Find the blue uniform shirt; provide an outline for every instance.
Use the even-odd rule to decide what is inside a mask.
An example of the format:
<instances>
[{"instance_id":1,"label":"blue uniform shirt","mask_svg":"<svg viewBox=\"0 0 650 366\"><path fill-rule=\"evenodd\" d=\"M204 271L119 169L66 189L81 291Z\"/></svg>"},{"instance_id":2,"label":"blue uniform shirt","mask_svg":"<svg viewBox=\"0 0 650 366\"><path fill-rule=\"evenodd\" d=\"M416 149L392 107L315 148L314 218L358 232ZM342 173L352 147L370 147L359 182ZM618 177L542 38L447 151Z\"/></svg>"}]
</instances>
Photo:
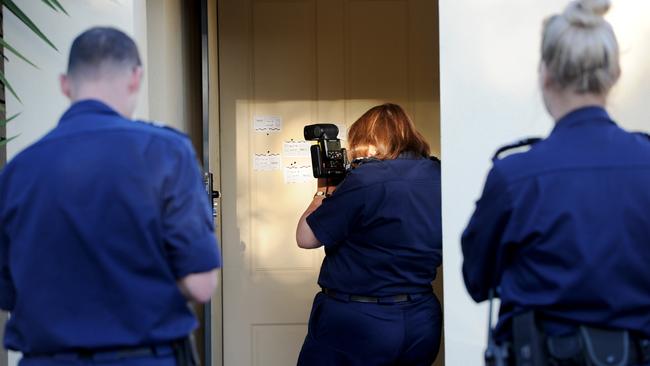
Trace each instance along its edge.
<instances>
[{"instance_id":1,"label":"blue uniform shirt","mask_svg":"<svg viewBox=\"0 0 650 366\"><path fill-rule=\"evenodd\" d=\"M464 255L463 271L468 291L476 301L485 300L491 287L499 283L501 303L500 331L514 312L530 309L538 310L544 319L548 331L556 334L565 332L579 324L635 330L650 337L650 140L645 135L629 133L619 128L602 108L589 107L573 111L559 121L548 138L536 144L527 152L512 155L494 162L475 212L462 238L462 247Z\"/></svg>"},{"instance_id":2,"label":"blue uniform shirt","mask_svg":"<svg viewBox=\"0 0 650 366\"><path fill-rule=\"evenodd\" d=\"M428 159L415 157L369 162L351 171L330 198L324 198L321 206L306 219L318 240L325 246L326 256L322 265L319 281L321 287L355 295L384 296L431 291L431 283L435 277L437 268L441 263L441 232L440 164Z\"/></svg>"},{"instance_id":3,"label":"blue uniform shirt","mask_svg":"<svg viewBox=\"0 0 650 366\"><path fill-rule=\"evenodd\" d=\"M211 212L195 155L188 138L175 131L125 119L100 101L86 100L72 105L54 130L14 158L0 175L0 307L11 312L5 335L5 347L28 353L56 352L79 348L95 348L152 344L174 340L188 335L198 324L175 281L189 274L211 270L220 265Z\"/></svg>"}]
</instances>

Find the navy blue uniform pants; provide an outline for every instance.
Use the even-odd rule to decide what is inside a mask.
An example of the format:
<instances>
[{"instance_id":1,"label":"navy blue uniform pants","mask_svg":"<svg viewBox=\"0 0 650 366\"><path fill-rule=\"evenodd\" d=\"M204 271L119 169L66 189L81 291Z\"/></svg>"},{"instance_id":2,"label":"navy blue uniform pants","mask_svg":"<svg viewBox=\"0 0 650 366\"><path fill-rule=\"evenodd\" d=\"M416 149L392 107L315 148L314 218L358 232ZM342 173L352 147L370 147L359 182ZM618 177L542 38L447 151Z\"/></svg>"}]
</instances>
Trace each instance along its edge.
<instances>
[{"instance_id":1,"label":"navy blue uniform pants","mask_svg":"<svg viewBox=\"0 0 650 366\"><path fill-rule=\"evenodd\" d=\"M378 366L382 365L419 366L430 366L438 353L441 334L442 316L439 302L432 293L411 301L391 304L348 302L333 298L323 293L318 293L315 298L310 317L307 335L298 360L298 366L318 366L322 365L341 366Z\"/></svg>"}]
</instances>

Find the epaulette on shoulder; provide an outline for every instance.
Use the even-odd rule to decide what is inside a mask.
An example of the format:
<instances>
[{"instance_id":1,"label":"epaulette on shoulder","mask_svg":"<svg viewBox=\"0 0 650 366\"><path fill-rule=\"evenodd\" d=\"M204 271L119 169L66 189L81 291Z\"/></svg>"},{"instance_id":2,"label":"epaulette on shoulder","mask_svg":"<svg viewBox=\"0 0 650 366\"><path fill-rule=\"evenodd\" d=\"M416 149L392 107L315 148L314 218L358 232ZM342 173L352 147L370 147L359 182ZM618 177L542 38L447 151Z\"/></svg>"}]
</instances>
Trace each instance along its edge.
<instances>
[{"instance_id":1,"label":"epaulette on shoulder","mask_svg":"<svg viewBox=\"0 0 650 366\"><path fill-rule=\"evenodd\" d=\"M187 134L173 127L171 127L160 122L154 121L135 120L140 123L141 123L166 130L182 136L186 138Z\"/></svg>"},{"instance_id":2,"label":"epaulette on shoulder","mask_svg":"<svg viewBox=\"0 0 650 366\"><path fill-rule=\"evenodd\" d=\"M434 156L430 156L430 160L431 160L440 164L441 162L441 161L438 157Z\"/></svg>"},{"instance_id":3,"label":"epaulette on shoulder","mask_svg":"<svg viewBox=\"0 0 650 366\"><path fill-rule=\"evenodd\" d=\"M511 154L516 153L523 152L529 150L531 146L538 142L542 140L541 138L526 138L512 144L506 145L498 149L494 155L492 161L501 159Z\"/></svg>"},{"instance_id":4,"label":"epaulette on shoulder","mask_svg":"<svg viewBox=\"0 0 650 366\"><path fill-rule=\"evenodd\" d=\"M180 135L184 137L188 137L188 135L184 132L173 127L172 127L165 125L161 127L168 131L170 131L176 134Z\"/></svg>"}]
</instances>

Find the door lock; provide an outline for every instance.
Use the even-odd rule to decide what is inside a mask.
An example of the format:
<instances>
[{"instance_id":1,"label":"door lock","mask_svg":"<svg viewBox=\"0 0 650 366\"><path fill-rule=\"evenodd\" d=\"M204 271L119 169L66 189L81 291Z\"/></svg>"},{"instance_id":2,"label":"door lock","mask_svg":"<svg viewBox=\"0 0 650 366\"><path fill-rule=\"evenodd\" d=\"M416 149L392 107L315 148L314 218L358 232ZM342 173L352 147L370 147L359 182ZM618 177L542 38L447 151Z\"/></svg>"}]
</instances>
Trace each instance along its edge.
<instances>
[{"instance_id":1,"label":"door lock","mask_svg":"<svg viewBox=\"0 0 650 366\"><path fill-rule=\"evenodd\" d=\"M218 200L221 196L220 191L214 190L213 181L213 174L209 172L204 172L203 176L204 180L204 187L212 206L212 210L213 218L217 218L218 214Z\"/></svg>"}]
</instances>

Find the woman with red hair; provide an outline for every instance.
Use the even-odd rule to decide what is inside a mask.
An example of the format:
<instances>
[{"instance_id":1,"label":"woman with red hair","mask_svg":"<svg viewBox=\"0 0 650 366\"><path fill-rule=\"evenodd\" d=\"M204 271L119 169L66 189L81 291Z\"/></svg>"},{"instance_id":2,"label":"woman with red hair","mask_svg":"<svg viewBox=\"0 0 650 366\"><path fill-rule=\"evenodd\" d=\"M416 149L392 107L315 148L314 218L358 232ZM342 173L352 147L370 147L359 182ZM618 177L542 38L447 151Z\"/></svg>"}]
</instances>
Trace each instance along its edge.
<instances>
[{"instance_id":1,"label":"woman with red hair","mask_svg":"<svg viewBox=\"0 0 650 366\"><path fill-rule=\"evenodd\" d=\"M311 249L325 246L325 255L318 282L322 290L316 296L311 313L308 332L298 361L298 365L422 365L430 366L438 353L442 320L440 304L432 291L431 284L442 261L442 244L439 160L429 158L431 149L402 108L394 104L384 104L370 109L350 127L348 137L350 159L356 166L337 187L327 186L326 180L320 179L317 193L297 225L297 243L302 248Z\"/></svg>"}]
</instances>

